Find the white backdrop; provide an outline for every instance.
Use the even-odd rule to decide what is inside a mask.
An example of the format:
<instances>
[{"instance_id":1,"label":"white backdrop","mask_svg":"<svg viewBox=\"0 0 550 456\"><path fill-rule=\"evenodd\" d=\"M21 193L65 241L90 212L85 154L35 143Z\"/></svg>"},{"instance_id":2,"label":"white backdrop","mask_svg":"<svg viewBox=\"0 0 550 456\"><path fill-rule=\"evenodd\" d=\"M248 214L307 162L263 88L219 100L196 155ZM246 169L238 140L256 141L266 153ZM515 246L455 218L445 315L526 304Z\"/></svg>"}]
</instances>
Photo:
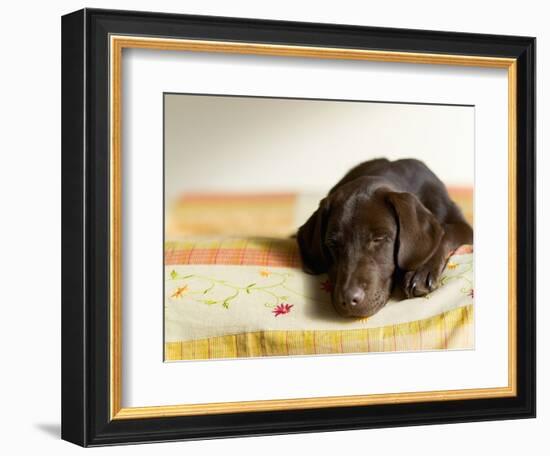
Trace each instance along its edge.
<instances>
[{"instance_id":1,"label":"white backdrop","mask_svg":"<svg viewBox=\"0 0 550 456\"><path fill-rule=\"evenodd\" d=\"M447 185L474 186L474 134L475 110L474 106L357 102L315 100L183 95L170 94L165 97L165 186L167 199L186 191L305 192L323 195L351 168L366 160L382 157L391 159L416 158L424 161ZM309 78L321 79L329 66L309 63L305 68ZM360 62L339 62L342 69L348 68L363 74L366 66ZM380 94L379 87L385 85L384 78L375 78L374 84L364 79L361 84L375 87L372 93ZM260 58L275 72L279 72L276 59ZM226 56L217 59L220 63L236 61ZM186 87L186 75L182 79L182 87ZM284 59L290 67L293 59Z\"/></svg>"},{"instance_id":2,"label":"white backdrop","mask_svg":"<svg viewBox=\"0 0 550 456\"><path fill-rule=\"evenodd\" d=\"M538 82L550 78L547 15L543 2L525 0L521 3L496 1L464 1L453 6L451 15L448 5L435 1L373 3L346 1L321 3L288 1L262 2L239 0L188 0L184 2L132 0L86 1L60 1L53 3L23 2L5 4L1 20L2 68L0 79L2 89L0 149L6 162L0 169L0 184L3 214L0 243L3 260L0 264L2 276L2 329L0 333L2 368L0 383L2 450L8 454L39 453L67 454L80 453L78 448L59 440L60 404L60 103L60 15L85 6L264 18L508 34L536 35L538 39ZM366 452L415 455L522 454L526 453L541 454L548 448L547 432L550 425L550 394L545 386L550 382L548 367L550 336L544 324L550 317L547 305L550 295L544 285L549 268L542 260L539 265L539 339L538 354L539 408L537 420L510 421L256 438L149 445L93 450L94 454L183 454L203 455L218 454L252 454L273 455L302 453L331 454L358 448ZM550 171L548 158L542 153L544 133L539 127L538 156L539 256L544 259L550 255L548 238L541 235L550 230L548 207L542 212L543 202L550 198L548 179L542 177ZM540 82L538 96L539 126L550 120L548 91Z\"/></svg>"}]
</instances>

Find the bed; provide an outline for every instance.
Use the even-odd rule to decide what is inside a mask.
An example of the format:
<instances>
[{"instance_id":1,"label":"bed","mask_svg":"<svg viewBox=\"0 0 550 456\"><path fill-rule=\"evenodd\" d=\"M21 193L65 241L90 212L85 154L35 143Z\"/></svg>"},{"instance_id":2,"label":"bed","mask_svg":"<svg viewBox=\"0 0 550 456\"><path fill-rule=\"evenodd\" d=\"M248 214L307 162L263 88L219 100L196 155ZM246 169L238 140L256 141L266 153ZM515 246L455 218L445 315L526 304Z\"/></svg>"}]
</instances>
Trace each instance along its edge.
<instances>
[{"instance_id":1,"label":"bed","mask_svg":"<svg viewBox=\"0 0 550 456\"><path fill-rule=\"evenodd\" d=\"M279 194L185 194L167 204L165 252L165 361L173 361L276 356L456 349L471 349L474 345L474 321L473 246L463 246L451 254L438 289L426 297L411 299L393 299L377 314L367 319L350 319L337 316L330 302L330 283L326 275L312 276L302 272L298 246L290 236L315 208L319 200L319 195L292 193ZM451 198L460 205L468 220L472 222L472 193L470 189L450 188Z\"/></svg>"}]
</instances>

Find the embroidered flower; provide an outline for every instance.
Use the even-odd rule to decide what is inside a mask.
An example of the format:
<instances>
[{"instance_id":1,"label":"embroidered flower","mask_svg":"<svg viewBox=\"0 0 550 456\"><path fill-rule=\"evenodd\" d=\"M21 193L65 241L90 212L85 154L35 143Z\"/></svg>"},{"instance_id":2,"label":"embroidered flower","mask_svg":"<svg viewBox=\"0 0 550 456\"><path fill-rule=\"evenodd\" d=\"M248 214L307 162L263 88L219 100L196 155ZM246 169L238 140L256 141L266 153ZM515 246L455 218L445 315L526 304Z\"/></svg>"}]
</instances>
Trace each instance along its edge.
<instances>
[{"instance_id":1,"label":"embroidered flower","mask_svg":"<svg viewBox=\"0 0 550 456\"><path fill-rule=\"evenodd\" d=\"M271 274L271 272L266 270L260 270L259 273L262 277L269 277Z\"/></svg>"},{"instance_id":2,"label":"embroidered flower","mask_svg":"<svg viewBox=\"0 0 550 456\"><path fill-rule=\"evenodd\" d=\"M458 266L458 264L457 263L453 263L449 262L447 266L448 269L453 270L457 268Z\"/></svg>"},{"instance_id":3,"label":"embroidered flower","mask_svg":"<svg viewBox=\"0 0 550 456\"><path fill-rule=\"evenodd\" d=\"M189 286L185 285L181 287L179 287L175 290L171 296L173 298L179 298L183 296L187 291Z\"/></svg>"},{"instance_id":4,"label":"embroidered flower","mask_svg":"<svg viewBox=\"0 0 550 456\"><path fill-rule=\"evenodd\" d=\"M327 278L326 280L321 283L321 289L327 293L331 293L333 289L332 284Z\"/></svg>"},{"instance_id":5,"label":"embroidered flower","mask_svg":"<svg viewBox=\"0 0 550 456\"><path fill-rule=\"evenodd\" d=\"M280 315L288 314L293 306L292 304L284 303L282 303L275 307L272 312L274 315L276 317Z\"/></svg>"}]
</instances>

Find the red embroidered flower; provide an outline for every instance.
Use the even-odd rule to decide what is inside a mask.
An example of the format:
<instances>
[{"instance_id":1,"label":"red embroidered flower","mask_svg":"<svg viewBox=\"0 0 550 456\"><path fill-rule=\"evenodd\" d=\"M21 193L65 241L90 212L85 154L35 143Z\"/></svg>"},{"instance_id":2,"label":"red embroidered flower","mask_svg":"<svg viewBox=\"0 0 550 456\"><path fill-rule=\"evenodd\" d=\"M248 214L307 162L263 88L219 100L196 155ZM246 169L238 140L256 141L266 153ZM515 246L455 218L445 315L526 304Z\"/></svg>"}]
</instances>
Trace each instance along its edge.
<instances>
[{"instance_id":1,"label":"red embroidered flower","mask_svg":"<svg viewBox=\"0 0 550 456\"><path fill-rule=\"evenodd\" d=\"M284 303L282 303L275 307L273 311L272 312L274 315L276 317L280 315L288 314L293 306L292 304Z\"/></svg>"},{"instance_id":2,"label":"red embroidered flower","mask_svg":"<svg viewBox=\"0 0 550 456\"><path fill-rule=\"evenodd\" d=\"M329 293L331 293L333 289L332 284L328 279L321 283L321 289L326 292Z\"/></svg>"}]
</instances>

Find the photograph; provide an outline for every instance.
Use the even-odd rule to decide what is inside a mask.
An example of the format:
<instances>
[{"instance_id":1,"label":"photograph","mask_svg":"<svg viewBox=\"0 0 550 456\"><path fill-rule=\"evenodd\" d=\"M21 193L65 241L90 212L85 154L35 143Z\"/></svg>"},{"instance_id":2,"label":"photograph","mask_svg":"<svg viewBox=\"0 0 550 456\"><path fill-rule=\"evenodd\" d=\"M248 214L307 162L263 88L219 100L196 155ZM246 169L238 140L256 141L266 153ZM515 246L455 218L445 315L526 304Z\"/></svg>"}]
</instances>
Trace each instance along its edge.
<instances>
[{"instance_id":1,"label":"photograph","mask_svg":"<svg viewBox=\"0 0 550 456\"><path fill-rule=\"evenodd\" d=\"M327 355L475 349L474 260L474 106L370 101L265 97L185 93L164 93L164 358L165 362L279 356Z\"/></svg>"}]
</instances>

